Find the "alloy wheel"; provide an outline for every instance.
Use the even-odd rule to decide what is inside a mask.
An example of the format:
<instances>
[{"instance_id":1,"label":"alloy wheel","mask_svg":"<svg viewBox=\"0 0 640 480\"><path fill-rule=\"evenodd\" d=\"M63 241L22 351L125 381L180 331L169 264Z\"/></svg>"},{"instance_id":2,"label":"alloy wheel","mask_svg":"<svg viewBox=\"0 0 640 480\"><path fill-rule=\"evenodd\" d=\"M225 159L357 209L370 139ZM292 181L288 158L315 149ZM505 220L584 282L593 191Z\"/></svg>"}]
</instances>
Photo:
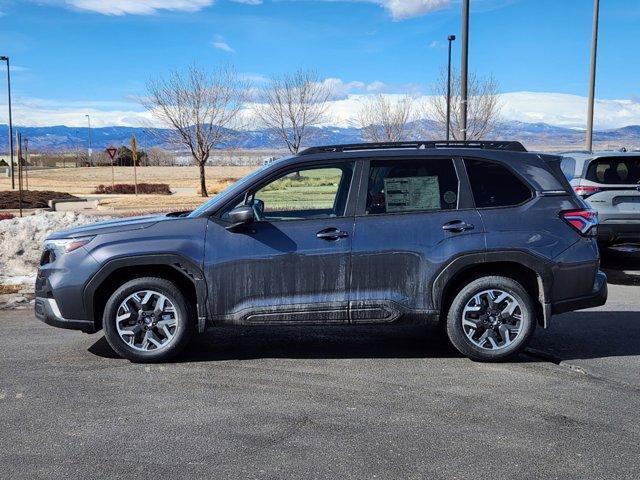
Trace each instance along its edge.
<instances>
[{"instance_id":1,"label":"alloy wheel","mask_svg":"<svg viewBox=\"0 0 640 480\"><path fill-rule=\"evenodd\" d=\"M499 350L507 347L516 340L522 331L523 315L521 306L515 298L509 293L499 289L488 289L475 294L465 305L461 319L463 330L468 340L478 347L488 350Z\"/></svg>"},{"instance_id":2,"label":"alloy wheel","mask_svg":"<svg viewBox=\"0 0 640 480\"><path fill-rule=\"evenodd\" d=\"M151 290L141 290L130 295L119 305L116 317L116 328L121 339L131 348L141 351L156 351L167 347L173 340L180 321L179 316L174 305L164 294Z\"/></svg>"}]
</instances>

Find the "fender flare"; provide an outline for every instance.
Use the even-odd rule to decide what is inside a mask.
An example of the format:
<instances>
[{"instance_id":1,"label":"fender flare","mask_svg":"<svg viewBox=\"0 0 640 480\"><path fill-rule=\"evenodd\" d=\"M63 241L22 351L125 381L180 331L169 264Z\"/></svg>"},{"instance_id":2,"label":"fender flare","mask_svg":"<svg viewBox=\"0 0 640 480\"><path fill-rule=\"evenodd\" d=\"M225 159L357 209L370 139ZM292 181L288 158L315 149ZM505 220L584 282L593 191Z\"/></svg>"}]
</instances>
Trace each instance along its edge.
<instances>
[{"instance_id":1,"label":"fender flare","mask_svg":"<svg viewBox=\"0 0 640 480\"><path fill-rule=\"evenodd\" d=\"M519 250L502 250L498 251L481 252L462 255L456 258L445 266L438 274L433 282L432 293L434 308L440 312L446 287L458 274L471 267L489 263L514 263L519 264L533 271L536 275L538 283L539 301L542 306L543 326L547 328L551 315L551 292L554 276L550 262L544 258L531 253Z\"/></svg>"},{"instance_id":2,"label":"fender flare","mask_svg":"<svg viewBox=\"0 0 640 480\"><path fill-rule=\"evenodd\" d=\"M107 261L91 278L86 284L83 290L83 295L85 310L95 323L98 319L94 318L94 298L96 293L106 279L114 272L124 267L141 266L156 266L160 265L171 267L194 285L196 293L197 303L198 331L202 332L205 328L207 315L207 288L205 279L202 269L193 261L175 253L166 253L162 254L148 254L114 258Z\"/></svg>"}]
</instances>

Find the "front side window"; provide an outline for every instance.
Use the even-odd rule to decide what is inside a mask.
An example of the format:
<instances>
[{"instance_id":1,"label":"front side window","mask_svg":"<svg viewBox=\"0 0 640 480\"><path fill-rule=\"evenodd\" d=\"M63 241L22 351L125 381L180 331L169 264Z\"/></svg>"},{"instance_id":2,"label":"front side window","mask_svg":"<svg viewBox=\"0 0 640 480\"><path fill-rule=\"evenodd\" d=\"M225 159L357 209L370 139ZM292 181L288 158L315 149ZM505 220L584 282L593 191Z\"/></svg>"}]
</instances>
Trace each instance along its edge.
<instances>
[{"instance_id":1,"label":"front side window","mask_svg":"<svg viewBox=\"0 0 640 480\"><path fill-rule=\"evenodd\" d=\"M345 211L353 170L353 164L348 163L328 167L303 169L287 173L261 187L247 198L247 203L253 205L259 220L270 221L329 218L343 216Z\"/></svg>"},{"instance_id":2,"label":"front side window","mask_svg":"<svg viewBox=\"0 0 640 480\"><path fill-rule=\"evenodd\" d=\"M532 198L532 192L519 178L502 165L494 163L478 160L466 159L465 164L474 198L475 204L477 208L505 207L519 205Z\"/></svg>"},{"instance_id":3,"label":"front side window","mask_svg":"<svg viewBox=\"0 0 640 480\"><path fill-rule=\"evenodd\" d=\"M458 204L459 182L451 159L419 159L399 160L390 160L372 161L370 165L366 205L366 214L377 214L445 210L456 209Z\"/></svg>"}]
</instances>

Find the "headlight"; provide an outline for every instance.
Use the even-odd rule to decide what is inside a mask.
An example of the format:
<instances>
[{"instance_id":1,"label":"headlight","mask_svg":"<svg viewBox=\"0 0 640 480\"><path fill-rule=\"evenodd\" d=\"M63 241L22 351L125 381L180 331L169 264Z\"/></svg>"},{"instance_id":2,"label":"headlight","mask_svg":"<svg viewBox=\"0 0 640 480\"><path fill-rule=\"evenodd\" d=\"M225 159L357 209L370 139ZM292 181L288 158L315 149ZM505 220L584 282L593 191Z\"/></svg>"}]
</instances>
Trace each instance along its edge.
<instances>
[{"instance_id":1,"label":"headlight","mask_svg":"<svg viewBox=\"0 0 640 480\"><path fill-rule=\"evenodd\" d=\"M45 248L49 248L58 254L68 253L77 249L89 243L95 236L87 236L85 237L62 239L49 240L45 241Z\"/></svg>"}]
</instances>

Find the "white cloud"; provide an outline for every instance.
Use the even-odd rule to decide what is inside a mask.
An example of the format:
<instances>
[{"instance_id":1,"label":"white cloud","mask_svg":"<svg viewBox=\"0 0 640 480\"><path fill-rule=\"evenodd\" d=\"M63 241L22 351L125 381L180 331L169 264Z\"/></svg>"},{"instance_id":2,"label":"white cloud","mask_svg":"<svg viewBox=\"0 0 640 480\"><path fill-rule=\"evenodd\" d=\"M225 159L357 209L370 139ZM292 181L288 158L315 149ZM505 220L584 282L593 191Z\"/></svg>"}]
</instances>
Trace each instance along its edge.
<instances>
[{"instance_id":1,"label":"white cloud","mask_svg":"<svg viewBox=\"0 0 640 480\"><path fill-rule=\"evenodd\" d=\"M65 0L65 4L79 9L98 13L106 15L124 15L128 14L143 15L155 14L160 10L168 10L177 11L194 12L199 10L214 3L214 0Z\"/></svg>"},{"instance_id":2,"label":"white cloud","mask_svg":"<svg viewBox=\"0 0 640 480\"><path fill-rule=\"evenodd\" d=\"M586 124L587 108L587 99L581 96L557 93L533 92L513 92L500 95L503 106L502 115L507 119L533 123L541 122L553 125L574 128L584 128ZM629 125L640 125L640 101L631 99L625 100L617 100L601 99L596 101L594 120L596 128L603 129L617 128Z\"/></svg>"},{"instance_id":3,"label":"white cloud","mask_svg":"<svg viewBox=\"0 0 640 480\"><path fill-rule=\"evenodd\" d=\"M438 47L442 44L438 41L436 40L433 41L429 43L429 48L433 49Z\"/></svg>"},{"instance_id":4,"label":"white cloud","mask_svg":"<svg viewBox=\"0 0 640 480\"><path fill-rule=\"evenodd\" d=\"M451 3L451 0L381 0L380 2L384 8L390 12L394 20L402 20L412 17L424 15L431 12L449 7Z\"/></svg>"},{"instance_id":5,"label":"white cloud","mask_svg":"<svg viewBox=\"0 0 640 480\"><path fill-rule=\"evenodd\" d=\"M263 1L261 0L231 0L236 3L240 3L250 5L259 5L263 3Z\"/></svg>"},{"instance_id":6,"label":"white cloud","mask_svg":"<svg viewBox=\"0 0 640 480\"><path fill-rule=\"evenodd\" d=\"M500 102L502 106L501 117L506 121L519 121L529 123L547 123L551 125L572 128L585 128L587 112L587 98L581 96L557 93L539 92L511 92L500 95ZM595 105L595 128L599 130L619 128L630 125L640 125L640 101L629 99L598 99ZM338 126L349 126L353 124L363 101L367 99L371 94L357 94L348 95L331 103L330 111L331 125ZM428 96L416 96L416 102L424 102L428 101ZM391 94L387 93L383 95L396 99L404 95L399 93Z\"/></svg>"},{"instance_id":7,"label":"white cloud","mask_svg":"<svg viewBox=\"0 0 640 480\"><path fill-rule=\"evenodd\" d=\"M214 48L230 53L235 53L235 50L227 43L223 41L214 41L213 44Z\"/></svg>"},{"instance_id":8,"label":"white cloud","mask_svg":"<svg viewBox=\"0 0 640 480\"><path fill-rule=\"evenodd\" d=\"M235 53L235 51L225 40L222 35L217 34L215 37L214 41L212 42L212 46L217 49L228 53Z\"/></svg>"},{"instance_id":9,"label":"white cloud","mask_svg":"<svg viewBox=\"0 0 640 480\"><path fill-rule=\"evenodd\" d=\"M74 127L86 126L85 114L90 114L93 126L161 126L149 112L145 111L135 102L58 101L17 97L13 102L14 124L28 126L40 126L63 125ZM580 96L556 93L532 92L509 92L501 95L502 117L505 121L539 122L571 128L584 128L586 124L586 113L587 99ZM341 89L342 96L330 101L328 126L352 126L362 103L375 93L367 92L368 85L363 82L344 82L339 79L326 79L325 81ZM601 99L596 102L595 117L595 126L597 130L618 128L629 125L640 125L640 99L618 100ZM0 124L7 124L7 107L4 98L0 104ZM392 98L401 98L402 93L392 94L384 93ZM417 101L426 101L428 96L416 97Z\"/></svg>"},{"instance_id":10,"label":"white cloud","mask_svg":"<svg viewBox=\"0 0 640 480\"><path fill-rule=\"evenodd\" d=\"M372 93L377 93L382 91L387 88L386 84L380 81L377 81L377 80L372 82L366 86L366 91Z\"/></svg>"},{"instance_id":11,"label":"white cloud","mask_svg":"<svg viewBox=\"0 0 640 480\"><path fill-rule=\"evenodd\" d=\"M145 111L138 105L132 102L92 101L61 101L32 98L18 97L13 99L12 109L14 125L23 126L41 126L64 125L71 127L85 127L87 122L85 115L90 114L92 126L100 127L109 126L148 126L152 125L159 126L151 114ZM7 107L4 98L0 105L0 123L7 124Z\"/></svg>"}]
</instances>

